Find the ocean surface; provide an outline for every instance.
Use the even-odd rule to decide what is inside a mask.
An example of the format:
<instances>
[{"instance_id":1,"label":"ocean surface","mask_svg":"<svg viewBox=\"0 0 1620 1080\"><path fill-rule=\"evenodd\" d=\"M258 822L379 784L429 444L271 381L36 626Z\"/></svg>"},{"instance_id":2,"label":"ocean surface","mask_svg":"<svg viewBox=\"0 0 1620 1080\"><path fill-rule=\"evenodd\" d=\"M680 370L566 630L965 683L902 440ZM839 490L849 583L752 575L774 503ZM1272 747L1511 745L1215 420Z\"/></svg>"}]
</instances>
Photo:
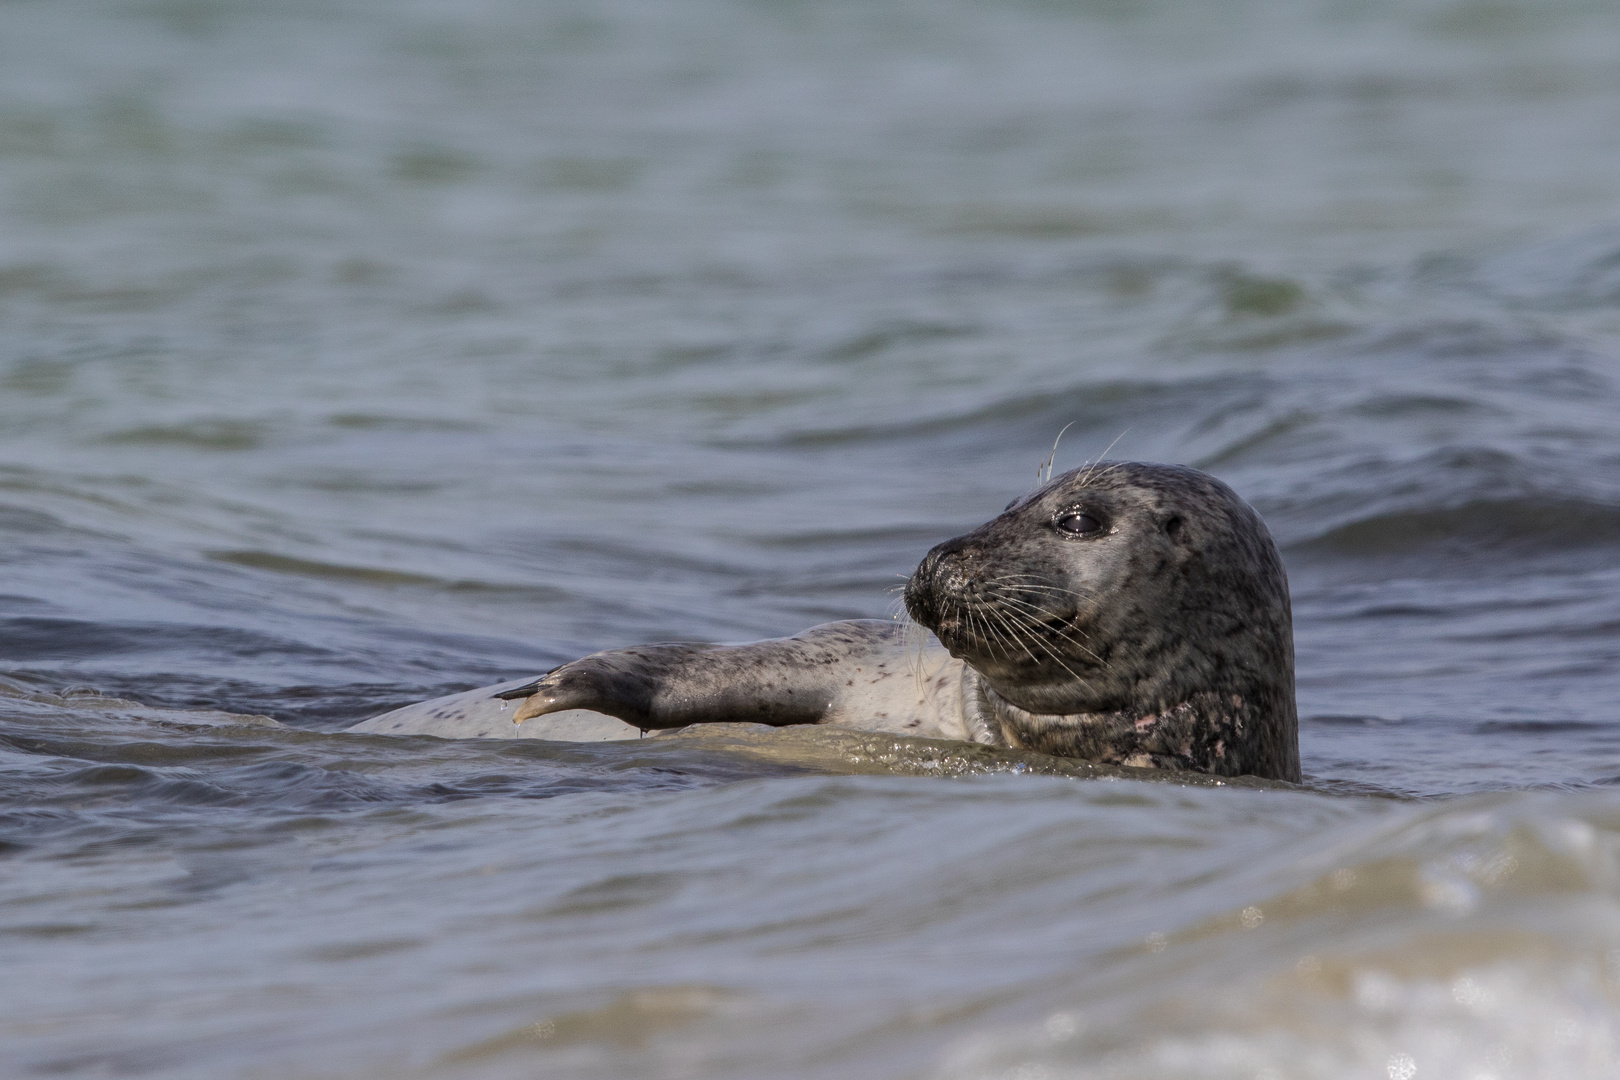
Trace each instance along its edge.
<instances>
[{"instance_id":1,"label":"ocean surface","mask_svg":"<svg viewBox=\"0 0 1620 1080\"><path fill-rule=\"evenodd\" d=\"M1620 12L1599 0L11 0L0 5L0 1074L8 1077L1085 1080L1602 1080L1620 1075ZM392 706L528 674L597 649L658 640L750 641L845 617L886 617L920 556L1029 491L1061 428L1058 470L1101 456L1186 463L1218 474L1260 509L1285 552L1295 603L1304 788L1207 787L1033 774L777 760L672 738L602 746L345 735L339 729Z\"/></svg>"}]
</instances>

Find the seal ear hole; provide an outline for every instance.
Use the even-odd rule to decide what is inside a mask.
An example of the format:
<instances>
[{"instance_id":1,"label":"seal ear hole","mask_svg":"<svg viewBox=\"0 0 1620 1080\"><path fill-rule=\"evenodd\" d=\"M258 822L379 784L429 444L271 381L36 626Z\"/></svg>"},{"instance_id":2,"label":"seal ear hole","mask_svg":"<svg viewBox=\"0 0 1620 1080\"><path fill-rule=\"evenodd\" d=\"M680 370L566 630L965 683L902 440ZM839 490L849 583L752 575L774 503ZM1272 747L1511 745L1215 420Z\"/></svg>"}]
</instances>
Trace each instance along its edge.
<instances>
[{"instance_id":1,"label":"seal ear hole","mask_svg":"<svg viewBox=\"0 0 1620 1080\"><path fill-rule=\"evenodd\" d=\"M1183 518L1179 515L1173 515L1165 522L1164 527L1166 534L1172 537L1176 536L1180 531L1183 525Z\"/></svg>"}]
</instances>

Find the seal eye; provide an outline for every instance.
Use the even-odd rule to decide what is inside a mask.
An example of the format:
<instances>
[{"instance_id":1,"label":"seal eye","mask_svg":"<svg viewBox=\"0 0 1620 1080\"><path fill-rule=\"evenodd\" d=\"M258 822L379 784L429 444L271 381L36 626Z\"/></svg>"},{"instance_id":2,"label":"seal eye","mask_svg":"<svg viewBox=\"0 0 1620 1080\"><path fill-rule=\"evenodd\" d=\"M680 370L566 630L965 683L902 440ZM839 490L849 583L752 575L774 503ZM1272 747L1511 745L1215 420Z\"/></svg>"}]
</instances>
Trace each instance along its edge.
<instances>
[{"instance_id":1,"label":"seal eye","mask_svg":"<svg viewBox=\"0 0 1620 1080\"><path fill-rule=\"evenodd\" d=\"M1076 535L1089 535L1100 531L1103 527L1100 521L1088 514L1076 511L1063 514L1054 523L1059 530Z\"/></svg>"}]
</instances>

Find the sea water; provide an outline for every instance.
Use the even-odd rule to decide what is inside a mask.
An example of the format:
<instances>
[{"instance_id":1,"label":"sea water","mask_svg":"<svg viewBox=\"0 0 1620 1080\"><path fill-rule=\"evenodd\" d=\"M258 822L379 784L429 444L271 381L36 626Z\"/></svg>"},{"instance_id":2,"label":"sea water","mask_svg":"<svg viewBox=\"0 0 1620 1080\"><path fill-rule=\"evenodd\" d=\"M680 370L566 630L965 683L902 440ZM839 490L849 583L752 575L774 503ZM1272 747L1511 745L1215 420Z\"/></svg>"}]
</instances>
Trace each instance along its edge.
<instances>
[{"instance_id":1,"label":"sea water","mask_svg":"<svg viewBox=\"0 0 1620 1080\"><path fill-rule=\"evenodd\" d=\"M1620 17L1589 0L461 0L18 0L0 7L0 1073L21 1077L377 1077L1594 1080L1620 1075L1620 74ZM950 777L766 760L677 739L599 746L342 735L340 728L400 703L534 673L593 650L655 640L745 641L897 610L895 589L925 552L1030 490L1060 428L1058 470L1107 455L1185 463L1216 473L1259 508L1281 545L1294 588L1304 789L1215 788L988 770Z\"/></svg>"}]
</instances>

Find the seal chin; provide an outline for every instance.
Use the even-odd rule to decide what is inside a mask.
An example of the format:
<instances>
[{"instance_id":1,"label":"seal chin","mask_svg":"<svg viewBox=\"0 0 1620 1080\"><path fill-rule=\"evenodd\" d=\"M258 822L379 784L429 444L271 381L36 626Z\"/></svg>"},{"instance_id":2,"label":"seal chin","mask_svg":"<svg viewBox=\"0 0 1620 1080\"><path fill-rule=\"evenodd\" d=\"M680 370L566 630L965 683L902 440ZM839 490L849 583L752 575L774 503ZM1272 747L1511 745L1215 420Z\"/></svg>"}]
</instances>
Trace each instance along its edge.
<instances>
[{"instance_id":1,"label":"seal chin","mask_svg":"<svg viewBox=\"0 0 1620 1080\"><path fill-rule=\"evenodd\" d=\"M1131 702L1111 701L1101 698L1086 685L1071 679L1054 683L1036 683L1016 678L998 678L989 672L980 672L987 691L994 691L996 698L1026 713L1038 715L1068 715L1123 711L1131 710Z\"/></svg>"}]
</instances>

